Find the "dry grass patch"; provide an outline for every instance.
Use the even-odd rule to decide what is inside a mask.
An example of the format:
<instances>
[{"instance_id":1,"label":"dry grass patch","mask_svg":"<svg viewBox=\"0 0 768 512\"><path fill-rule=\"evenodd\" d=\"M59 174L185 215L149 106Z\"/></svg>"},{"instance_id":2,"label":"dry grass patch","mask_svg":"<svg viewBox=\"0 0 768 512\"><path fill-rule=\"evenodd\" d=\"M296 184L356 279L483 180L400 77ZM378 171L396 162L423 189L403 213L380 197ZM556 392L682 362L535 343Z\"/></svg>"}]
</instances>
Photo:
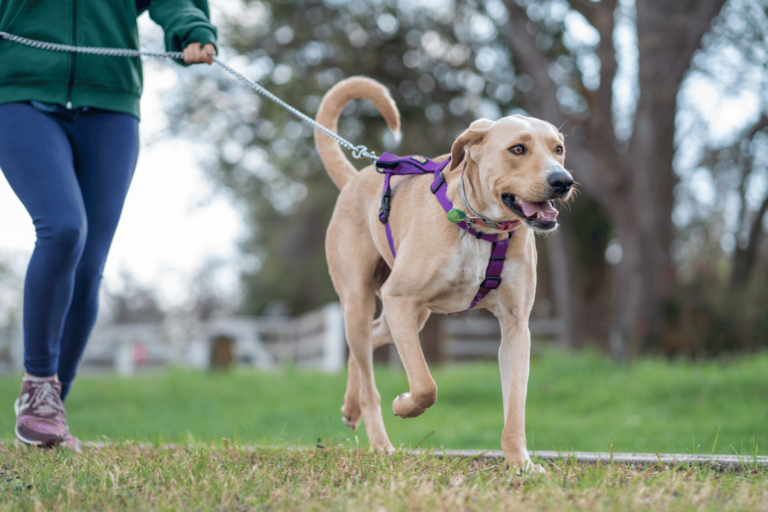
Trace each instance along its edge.
<instances>
[{"instance_id":1,"label":"dry grass patch","mask_svg":"<svg viewBox=\"0 0 768 512\"><path fill-rule=\"evenodd\" d=\"M761 510L768 511L768 472L755 470L740 472L681 467L672 469L577 465L565 462L550 467L547 475L522 478L511 476L503 462L481 460L441 459L430 454L415 456L401 451L390 457L341 445L301 450L288 447L244 449L225 441L211 445L193 444L180 448L143 448L135 444L122 443L76 455L64 450L40 450L12 445L0 446L0 510L415 510L531 510Z\"/></svg>"}]
</instances>

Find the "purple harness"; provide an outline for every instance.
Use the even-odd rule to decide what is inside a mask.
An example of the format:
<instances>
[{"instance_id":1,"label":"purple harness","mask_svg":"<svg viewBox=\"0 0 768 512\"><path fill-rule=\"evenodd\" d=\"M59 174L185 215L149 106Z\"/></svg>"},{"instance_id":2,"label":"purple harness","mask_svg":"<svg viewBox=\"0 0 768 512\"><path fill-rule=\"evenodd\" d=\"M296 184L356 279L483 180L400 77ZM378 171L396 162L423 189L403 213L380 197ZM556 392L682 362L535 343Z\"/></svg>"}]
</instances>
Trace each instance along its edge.
<instances>
[{"instance_id":1,"label":"purple harness","mask_svg":"<svg viewBox=\"0 0 768 512\"><path fill-rule=\"evenodd\" d=\"M402 157L386 152L376 161L377 170L385 175L384 186L379 213L379 219L385 226L387 238L392 254L396 257L393 237L388 220L390 215L392 191L390 181L392 175L419 175L429 173L434 173L434 179L430 188L447 214L454 206L446 195L447 187L442 170L450 163L450 156L446 161L439 163L424 157L417 155ZM463 311L451 314L458 314L468 311L473 308L492 290L496 289L500 284L507 249L509 245L509 239L500 240L498 235L481 233L469 226L466 221L461 221L456 224L474 237L492 243L491 253L484 279L469 308Z\"/></svg>"}]
</instances>

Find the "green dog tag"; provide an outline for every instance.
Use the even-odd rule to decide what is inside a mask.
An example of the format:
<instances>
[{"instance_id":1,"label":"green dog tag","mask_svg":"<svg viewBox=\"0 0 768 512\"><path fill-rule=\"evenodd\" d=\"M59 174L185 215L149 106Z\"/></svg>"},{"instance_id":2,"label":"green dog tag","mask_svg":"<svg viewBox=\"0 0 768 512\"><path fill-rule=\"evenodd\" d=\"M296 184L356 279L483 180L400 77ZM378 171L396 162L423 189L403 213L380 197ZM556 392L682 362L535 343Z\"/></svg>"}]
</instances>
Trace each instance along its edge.
<instances>
[{"instance_id":1,"label":"green dog tag","mask_svg":"<svg viewBox=\"0 0 768 512\"><path fill-rule=\"evenodd\" d=\"M462 221L466 215L463 211L453 208L447 214L447 219L453 223L457 223Z\"/></svg>"}]
</instances>

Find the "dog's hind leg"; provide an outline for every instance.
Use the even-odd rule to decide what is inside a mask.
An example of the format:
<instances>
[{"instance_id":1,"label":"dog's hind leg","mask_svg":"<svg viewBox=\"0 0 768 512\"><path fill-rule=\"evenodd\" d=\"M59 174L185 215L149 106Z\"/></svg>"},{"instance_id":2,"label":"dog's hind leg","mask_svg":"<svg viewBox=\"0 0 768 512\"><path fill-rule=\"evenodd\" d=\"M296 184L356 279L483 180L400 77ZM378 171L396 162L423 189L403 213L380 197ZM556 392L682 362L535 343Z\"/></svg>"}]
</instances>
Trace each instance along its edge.
<instances>
[{"instance_id":1,"label":"dog's hind leg","mask_svg":"<svg viewBox=\"0 0 768 512\"><path fill-rule=\"evenodd\" d=\"M362 289L350 296L355 299L343 302L347 339L351 354L349 370L350 374L347 393L343 410L346 417L349 413L349 422L354 422L355 406L355 388L359 389L357 394L360 411L364 420L369 441L373 447L389 452L394 450L388 438L384 424L380 406L381 400L379 392L376 388L373 370L373 349L371 336L372 324L371 319L375 309L375 295L368 290ZM352 373L357 369L357 377Z\"/></svg>"},{"instance_id":2,"label":"dog's hind leg","mask_svg":"<svg viewBox=\"0 0 768 512\"><path fill-rule=\"evenodd\" d=\"M348 376L347 387L344 399L344 403L341 409L342 415L342 421L354 431L358 428L362 415L362 411L360 405L360 382L359 369L357 365L353 354L350 352L348 360ZM383 310L379 317L373 322L372 331L372 351L379 347L393 342L387 323L385 314Z\"/></svg>"},{"instance_id":3,"label":"dog's hind leg","mask_svg":"<svg viewBox=\"0 0 768 512\"><path fill-rule=\"evenodd\" d=\"M374 350L379 347L391 343L394 341L391 334L387 320L385 311L382 311L379 317L373 321L372 330L372 345Z\"/></svg>"},{"instance_id":4,"label":"dog's hind leg","mask_svg":"<svg viewBox=\"0 0 768 512\"><path fill-rule=\"evenodd\" d=\"M359 370L354 355L350 352L348 360L348 376L347 387L344 399L344 404L341 409L343 422L353 430L356 430L361 420L362 412L360 405L360 379ZM373 322L372 335L372 351L379 347L393 342L386 320L384 312Z\"/></svg>"},{"instance_id":5,"label":"dog's hind leg","mask_svg":"<svg viewBox=\"0 0 768 512\"><path fill-rule=\"evenodd\" d=\"M402 418L409 418L419 416L437 400L437 386L431 376L420 345L418 334L429 316L429 311L400 297L389 297L383 292L382 297L387 317L387 322L408 378L410 391L399 396L393 401L393 413Z\"/></svg>"},{"instance_id":6,"label":"dog's hind leg","mask_svg":"<svg viewBox=\"0 0 768 512\"><path fill-rule=\"evenodd\" d=\"M392 336L386 316L386 312L382 311L381 315L373 322L372 339L373 348L375 349L390 343L394 343L394 340ZM421 309L418 320L418 331L421 332L431 313L428 309Z\"/></svg>"},{"instance_id":7,"label":"dog's hind leg","mask_svg":"<svg viewBox=\"0 0 768 512\"><path fill-rule=\"evenodd\" d=\"M344 403L341 408L342 416L342 421L353 430L357 430L362 417L362 411L360 405L360 380L359 369L356 363L354 355L350 352L348 360L348 376L347 387L344 398Z\"/></svg>"}]
</instances>

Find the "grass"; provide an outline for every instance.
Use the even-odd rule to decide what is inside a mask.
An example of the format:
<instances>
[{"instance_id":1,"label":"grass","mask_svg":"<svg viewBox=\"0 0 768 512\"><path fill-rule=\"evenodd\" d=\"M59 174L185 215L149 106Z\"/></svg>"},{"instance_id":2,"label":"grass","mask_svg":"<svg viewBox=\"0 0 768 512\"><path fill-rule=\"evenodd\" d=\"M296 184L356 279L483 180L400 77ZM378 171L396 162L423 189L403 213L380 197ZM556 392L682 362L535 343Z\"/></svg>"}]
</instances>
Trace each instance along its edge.
<instances>
[{"instance_id":1,"label":"grass","mask_svg":"<svg viewBox=\"0 0 768 512\"><path fill-rule=\"evenodd\" d=\"M452 510L479 511L495 510L594 511L656 510L683 511L768 510L768 472L755 470L738 473L686 467L635 469L624 466L570 464L564 461L548 468L548 474L521 478L510 475L503 462L461 459L442 459L429 455L412 455L399 451L390 457L347 446L324 444L323 448L292 449L288 447L245 449L231 443L219 441L210 445L198 444L171 449L141 448L134 443L121 443L75 456L66 450L40 450L12 445L0 445L0 510L208 510L231 511L256 510L393 510L431 511Z\"/></svg>"},{"instance_id":2,"label":"grass","mask_svg":"<svg viewBox=\"0 0 768 512\"><path fill-rule=\"evenodd\" d=\"M528 392L526 427L530 450L608 451L611 441L615 452L768 454L768 353L726 363L694 364L647 359L620 367L594 353L544 352L533 359ZM285 369L274 373L243 369L222 373L206 373L178 369L167 372L130 378L114 376L83 376L78 379L67 403L69 423L74 434L85 440L143 441L158 442L194 440L207 443L224 437L243 444L316 444L319 439L350 445L367 443L363 428L353 433L342 424L339 413L347 375ZM408 389L404 373L379 367L376 374L389 435L394 445L499 450L503 422L499 370L493 363L463 366L436 368L433 373L439 388L438 402L421 417L404 421L390 414L391 399ZM10 406L18 394L19 378L0 378L0 401L6 413L0 414L0 438L12 439L14 419Z\"/></svg>"},{"instance_id":3,"label":"grass","mask_svg":"<svg viewBox=\"0 0 768 512\"><path fill-rule=\"evenodd\" d=\"M707 467L645 468L605 465L589 466L565 460L548 467L547 474L522 478L512 475L501 461L438 458L431 454L413 455L402 450L389 457L367 450L364 431L352 433L339 420L346 375L285 369L271 373L244 369L221 373L206 373L179 369L129 379L112 375L80 377L67 404L69 424L83 440L116 440L105 448L75 455L65 450L37 450L8 443L0 444L0 510L415 510L591 510L602 511L651 510L687 511L768 510L768 470L722 471ZM764 454L768 445L768 353L725 363L692 364L648 359L619 367L594 353L543 352L532 360L526 426L530 449L608 451L612 438L615 451ZM433 373L439 387L439 402L421 417L403 421L387 414L392 398L408 389L404 373L387 368L376 369L389 434L395 446L498 449L503 420L498 368L491 364L436 368ZM18 394L18 377L0 379L0 404L6 404L6 414L0 415L0 438L12 439L13 417L9 406ZM179 443L172 448L144 447L139 441Z\"/></svg>"}]
</instances>

